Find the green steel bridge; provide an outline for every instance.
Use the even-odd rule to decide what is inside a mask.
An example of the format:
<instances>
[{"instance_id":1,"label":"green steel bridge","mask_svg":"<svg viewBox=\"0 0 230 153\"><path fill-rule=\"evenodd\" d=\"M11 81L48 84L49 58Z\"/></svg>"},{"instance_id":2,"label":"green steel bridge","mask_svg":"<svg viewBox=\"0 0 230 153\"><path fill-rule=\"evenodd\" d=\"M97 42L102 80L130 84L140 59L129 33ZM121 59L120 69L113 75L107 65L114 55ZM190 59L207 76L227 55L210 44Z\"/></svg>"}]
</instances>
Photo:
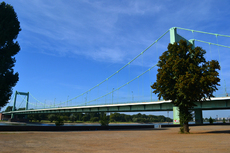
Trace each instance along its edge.
<instances>
[{"instance_id":1,"label":"green steel bridge","mask_svg":"<svg viewBox=\"0 0 230 153\"><path fill-rule=\"evenodd\" d=\"M27 115L31 114L50 113L71 113L79 112L83 113L98 112L125 112L158 111L174 111L174 123L179 123L178 109L171 104L170 101L161 101L153 100L154 96L150 85L155 81L150 79L153 72L156 77L156 70L153 69L157 67L157 60L149 66L144 72L143 67L141 69L137 67L139 61L144 66L143 57L145 53L149 57L149 50L155 46L154 52L154 56L157 54L158 59L159 44L161 45L160 41L169 33L170 35L170 43L178 42L182 39L193 45L195 48L195 42L200 46L206 50L209 50L210 54L207 58L210 59L214 59L219 61L221 68L225 66L229 59L227 55L230 48L228 45L229 40L225 40L222 38L230 38L230 35L225 35L194 30L176 27L173 27L168 30L148 47L138 55L110 76L95 86L83 93L71 99L67 99L67 101L62 102L54 104L42 102L35 98L31 93L19 92L15 93L12 111L2 113L6 115L11 115L12 119L15 115L22 114ZM219 89L223 92L215 93L215 98L208 99L204 101L195 102L197 106L194 107L196 123L202 123L202 110L215 110L230 109L230 98L228 96L225 79L228 79L227 69L220 70L221 86ZM15 106L19 103L17 100L17 96L24 97L25 105L25 110L15 110L21 106ZM193 38L188 40L177 33L177 29L181 31L186 36L186 32L190 32ZM125 73L128 79L124 82L118 78L121 73ZM203 35L214 37L205 41ZM194 34L200 34L199 36L202 40L195 38ZM139 71L139 74L132 75L132 71ZM34 102L29 101L29 96L33 98ZM149 90L146 93L144 89ZM113 82L117 82L116 86ZM226 41L227 45L224 44Z\"/></svg>"},{"instance_id":2,"label":"green steel bridge","mask_svg":"<svg viewBox=\"0 0 230 153\"><path fill-rule=\"evenodd\" d=\"M145 111L143 112L152 111L173 111L173 109L174 105L169 101L157 101L153 102L148 102L134 103L116 104L100 105L84 106L66 107L48 108L44 109L24 110L5 112L3 114L7 115L7 114L11 115L12 114L17 115L21 114L25 115L34 114L40 114L45 113L45 114L66 113L82 113L103 112L138 112ZM196 106L192 109L195 111L195 117L196 123L201 123L202 117L202 110L215 110L230 109L230 97L219 97L217 98L211 98L210 100L195 102Z\"/></svg>"}]
</instances>

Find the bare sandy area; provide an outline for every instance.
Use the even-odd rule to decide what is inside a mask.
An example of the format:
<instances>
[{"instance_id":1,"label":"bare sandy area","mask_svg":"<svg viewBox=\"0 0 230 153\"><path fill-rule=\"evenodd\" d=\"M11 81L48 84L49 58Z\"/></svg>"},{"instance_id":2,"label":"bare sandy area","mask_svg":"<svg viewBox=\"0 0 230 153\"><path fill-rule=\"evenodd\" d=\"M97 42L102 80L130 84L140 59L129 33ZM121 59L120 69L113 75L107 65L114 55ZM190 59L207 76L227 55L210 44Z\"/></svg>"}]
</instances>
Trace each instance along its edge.
<instances>
[{"instance_id":1,"label":"bare sandy area","mask_svg":"<svg viewBox=\"0 0 230 153\"><path fill-rule=\"evenodd\" d=\"M190 127L191 131L191 134L178 134L179 128L165 128L149 130L133 130L89 131L65 132L0 132L0 152L6 153L7 152L22 153L36 152L43 153L53 152L58 153L67 152L78 152L80 153L85 152L108 153L106 152L123 153L129 152L136 153L161 152L170 152L174 153L181 152L209 152L230 153L230 125L219 125L217 126L204 126Z\"/></svg>"}]
</instances>

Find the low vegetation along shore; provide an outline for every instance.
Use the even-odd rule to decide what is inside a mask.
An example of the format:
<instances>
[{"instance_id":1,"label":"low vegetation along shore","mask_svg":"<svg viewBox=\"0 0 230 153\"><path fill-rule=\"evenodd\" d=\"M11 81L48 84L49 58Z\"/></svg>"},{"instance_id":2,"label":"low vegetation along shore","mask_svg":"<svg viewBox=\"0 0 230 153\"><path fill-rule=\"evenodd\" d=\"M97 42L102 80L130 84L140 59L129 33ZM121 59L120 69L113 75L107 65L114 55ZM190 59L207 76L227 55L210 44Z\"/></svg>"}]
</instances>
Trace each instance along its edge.
<instances>
[{"instance_id":1,"label":"low vegetation along shore","mask_svg":"<svg viewBox=\"0 0 230 153\"><path fill-rule=\"evenodd\" d=\"M159 116L142 114L140 113L132 115L123 114L117 113L110 113L109 115L105 113L62 113L58 114L38 114L28 115L27 117L30 122L49 123L51 123L56 122L54 123L60 122L60 124L67 123L99 123L103 124L114 123L120 123L124 124L129 123L127 124L134 123L144 123L163 122L172 122L172 119L161 115ZM25 118L25 115L19 115L16 117L21 118Z\"/></svg>"}]
</instances>

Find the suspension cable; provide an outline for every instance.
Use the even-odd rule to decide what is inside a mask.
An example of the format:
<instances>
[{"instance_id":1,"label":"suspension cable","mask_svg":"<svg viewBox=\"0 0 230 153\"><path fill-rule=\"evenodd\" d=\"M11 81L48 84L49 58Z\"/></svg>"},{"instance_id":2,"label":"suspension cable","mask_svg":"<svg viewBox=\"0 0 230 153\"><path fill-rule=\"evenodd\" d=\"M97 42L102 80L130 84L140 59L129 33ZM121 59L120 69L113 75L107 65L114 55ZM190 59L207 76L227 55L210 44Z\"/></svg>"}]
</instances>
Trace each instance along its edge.
<instances>
[{"instance_id":1,"label":"suspension cable","mask_svg":"<svg viewBox=\"0 0 230 153\"><path fill-rule=\"evenodd\" d=\"M152 69L156 66L158 65L156 63L155 65L151 67L147 70L133 79L130 81L115 89L113 90L116 91L122 88L135 80L146 73ZM112 93L113 92L110 92L102 96L88 102L89 103L101 98L102 98Z\"/></svg>"},{"instance_id":2,"label":"suspension cable","mask_svg":"<svg viewBox=\"0 0 230 153\"><path fill-rule=\"evenodd\" d=\"M230 46L227 46L214 43L209 42L196 39L193 39L196 41L209 44L212 45L218 46L221 47L230 48Z\"/></svg>"},{"instance_id":3,"label":"suspension cable","mask_svg":"<svg viewBox=\"0 0 230 153\"><path fill-rule=\"evenodd\" d=\"M144 53L155 44L158 42L156 41L158 41L170 31L168 30L162 35L154 42L148 47L138 55L135 57L129 62L121 68L106 79L101 82L95 86L81 94L69 100L77 99L75 98L77 98L83 95L89 91L92 90L103 83L107 81L112 77L122 70L134 61L140 56ZM65 103L67 102L63 102L58 104L57 105L63 104L61 103Z\"/></svg>"},{"instance_id":4,"label":"suspension cable","mask_svg":"<svg viewBox=\"0 0 230 153\"><path fill-rule=\"evenodd\" d=\"M213 35L217 36L216 35L223 37L229 37L230 39L230 36L229 35L225 35L213 33L206 32L200 31L189 29L177 27L175 28L188 31L200 33L206 34Z\"/></svg>"}]
</instances>

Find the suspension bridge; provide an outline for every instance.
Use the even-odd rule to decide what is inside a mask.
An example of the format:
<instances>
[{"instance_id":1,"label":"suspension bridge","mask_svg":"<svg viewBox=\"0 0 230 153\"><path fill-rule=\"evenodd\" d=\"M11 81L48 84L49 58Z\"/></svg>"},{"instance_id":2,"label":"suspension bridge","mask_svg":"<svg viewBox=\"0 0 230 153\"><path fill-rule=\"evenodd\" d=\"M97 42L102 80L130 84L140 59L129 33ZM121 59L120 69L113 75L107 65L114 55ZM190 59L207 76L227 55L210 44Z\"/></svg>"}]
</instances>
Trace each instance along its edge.
<instances>
[{"instance_id":1,"label":"suspension bridge","mask_svg":"<svg viewBox=\"0 0 230 153\"><path fill-rule=\"evenodd\" d=\"M207 51L205 57L207 61L212 60L218 60L222 69L219 71L221 82L217 92L214 93L215 97L203 102L196 102L196 106L194 108L197 123L202 123L202 110L230 109L230 98L228 95L227 89L229 85L228 78L228 70L229 68L228 63L230 46L228 46L230 35L225 35L194 30L177 27L172 27L163 34L148 47L122 67L110 76L83 93L71 99L67 98L67 101L58 103L52 102L41 102L30 93L20 92L16 91L14 96L12 96L11 102L8 103L8 106L12 106L12 111L4 112L2 113L6 115L11 115L12 119L16 114L23 114L27 115L29 114L52 113L62 113L69 112L73 113L78 112L86 113L93 112L130 112L153 111L174 111L174 121L175 123L179 121L178 113L178 109L172 105L169 101L162 100L162 101L157 100L156 95L152 93L151 85L155 82L157 71L157 64L159 56L165 51L169 42L171 43L178 42L182 39L193 45L199 46ZM18 98L22 99L22 102L17 101ZM178 30L180 30L180 34L178 34ZM20 110L21 107L25 108ZM147 63L146 61L151 61Z\"/></svg>"}]
</instances>

